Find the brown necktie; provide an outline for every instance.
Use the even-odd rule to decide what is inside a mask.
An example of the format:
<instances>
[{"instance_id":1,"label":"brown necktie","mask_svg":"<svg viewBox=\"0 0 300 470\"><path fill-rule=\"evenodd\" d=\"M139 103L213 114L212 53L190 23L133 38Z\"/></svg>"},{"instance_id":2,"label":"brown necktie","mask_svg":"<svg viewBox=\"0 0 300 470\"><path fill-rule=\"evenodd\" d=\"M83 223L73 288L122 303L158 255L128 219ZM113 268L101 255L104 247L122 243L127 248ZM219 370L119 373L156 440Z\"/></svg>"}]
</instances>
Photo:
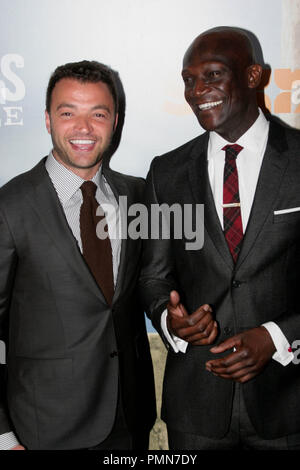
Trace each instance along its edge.
<instances>
[{"instance_id":1,"label":"brown necktie","mask_svg":"<svg viewBox=\"0 0 300 470\"><path fill-rule=\"evenodd\" d=\"M102 239L97 236L96 229L97 225L101 220L105 219L105 215L97 217L96 212L99 205L95 197L97 186L91 181L87 181L82 184L81 189L83 197L83 202L80 211L80 228L83 256L95 279L102 291L109 305L111 305L114 291L113 273L112 252L110 240L108 234L106 238ZM107 222L105 225L105 231L108 232Z\"/></svg>"}]
</instances>

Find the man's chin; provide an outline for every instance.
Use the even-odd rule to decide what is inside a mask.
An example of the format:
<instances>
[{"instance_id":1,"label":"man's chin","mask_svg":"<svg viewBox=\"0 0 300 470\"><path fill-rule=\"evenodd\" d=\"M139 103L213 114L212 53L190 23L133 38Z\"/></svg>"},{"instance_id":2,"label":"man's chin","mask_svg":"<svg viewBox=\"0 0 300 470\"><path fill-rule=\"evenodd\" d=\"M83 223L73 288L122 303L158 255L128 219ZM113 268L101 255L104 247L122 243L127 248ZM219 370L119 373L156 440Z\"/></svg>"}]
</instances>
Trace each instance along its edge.
<instances>
[{"instance_id":1,"label":"man's chin","mask_svg":"<svg viewBox=\"0 0 300 470\"><path fill-rule=\"evenodd\" d=\"M214 131L217 127L217 125L213 123L210 123L206 121L203 121L203 119L199 119L198 117L198 122L200 125L204 130L209 132Z\"/></svg>"},{"instance_id":2,"label":"man's chin","mask_svg":"<svg viewBox=\"0 0 300 470\"><path fill-rule=\"evenodd\" d=\"M93 168L101 163L103 155L103 154L97 156L93 158L83 158L79 159L78 157L74 157L73 155L62 154L54 150L53 154L56 159L67 168L71 168L80 170L89 169Z\"/></svg>"},{"instance_id":3,"label":"man's chin","mask_svg":"<svg viewBox=\"0 0 300 470\"><path fill-rule=\"evenodd\" d=\"M101 164L102 159L102 155L101 157L94 161L89 163L84 163L80 164L75 162L70 162L70 166L71 166L74 168L83 170L86 169L90 169L96 167L96 166Z\"/></svg>"},{"instance_id":4,"label":"man's chin","mask_svg":"<svg viewBox=\"0 0 300 470\"><path fill-rule=\"evenodd\" d=\"M203 129L210 132L215 131L217 132L221 124L221 119L213 119L213 117L205 119L203 116L196 115L198 122Z\"/></svg>"}]
</instances>

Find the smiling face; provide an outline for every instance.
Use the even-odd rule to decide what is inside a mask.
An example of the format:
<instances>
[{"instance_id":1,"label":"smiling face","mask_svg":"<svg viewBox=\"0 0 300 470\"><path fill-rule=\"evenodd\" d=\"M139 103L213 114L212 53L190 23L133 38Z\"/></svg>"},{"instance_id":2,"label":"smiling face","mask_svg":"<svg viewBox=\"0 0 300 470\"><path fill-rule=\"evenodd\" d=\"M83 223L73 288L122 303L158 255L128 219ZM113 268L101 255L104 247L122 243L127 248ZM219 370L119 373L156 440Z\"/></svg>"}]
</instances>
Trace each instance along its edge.
<instances>
[{"instance_id":1,"label":"smiling face","mask_svg":"<svg viewBox=\"0 0 300 470\"><path fill-rule=\"evenodd\" d=\"M81 82L74 79L64 78L56 83L52 93L50 113L46 112L46 127L51 136L53 144L53 156L66 167L84 179L91 179L97 171L100 165L104 151L108 148L117 122L115 111L114 101L107 85L102 82Z\"/></svg>"},{"instance_id":2,"label":"smiling face","mask_svg":"<svg viewBox=\"0 0 300 470\"><path fill-rule=\"evenodd\" d=\"M262 70L260 65L253 64L252 53L250 44L243 34L235 32L222 31L206 33L197 37L184 56L182 76L185 84L185 98L195 114L201 126L207 131L215 131L230 142L235 142L254 122L258 115L255 89L259 84Z\"/></svg>"}]
</instances>

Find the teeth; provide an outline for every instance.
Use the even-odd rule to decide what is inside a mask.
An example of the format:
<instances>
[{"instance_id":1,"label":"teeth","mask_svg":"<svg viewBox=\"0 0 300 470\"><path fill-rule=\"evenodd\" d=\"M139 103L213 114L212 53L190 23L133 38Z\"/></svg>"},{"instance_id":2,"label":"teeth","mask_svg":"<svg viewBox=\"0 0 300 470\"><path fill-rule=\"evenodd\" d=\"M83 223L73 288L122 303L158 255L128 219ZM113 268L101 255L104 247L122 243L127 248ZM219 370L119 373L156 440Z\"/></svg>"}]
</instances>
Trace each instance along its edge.
<instances>
[{"instance_id":1,"label":"teeth","mask_svg":"<svg viewBox=\"0 0 300 470\"><path fill-rule=\"evenodd\" d=\"M87 145L94 144L94 140L81 140L77 139L79 140L70 140L71 143L77 145Z\"/></svg>"},{"instance_id":2,"label":"teeth","mask_svg":"<svg viewBox=\"0 0 300 470\"><path fill-rule=\"evenodd\" d=\"M199 105L199 109L202 110L210 109L221 104L224 101L220 100L222 101L209 102L205 103Z\"/></svg>"}]
</instances>

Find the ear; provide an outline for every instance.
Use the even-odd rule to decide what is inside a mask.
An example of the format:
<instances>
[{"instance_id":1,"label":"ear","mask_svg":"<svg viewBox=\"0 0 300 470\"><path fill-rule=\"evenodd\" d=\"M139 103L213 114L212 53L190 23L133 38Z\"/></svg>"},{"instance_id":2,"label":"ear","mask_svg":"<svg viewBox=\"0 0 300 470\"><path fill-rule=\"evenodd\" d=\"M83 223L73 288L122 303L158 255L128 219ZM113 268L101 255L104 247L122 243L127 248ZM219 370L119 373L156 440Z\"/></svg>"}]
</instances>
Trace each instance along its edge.
<instances>
[{"instance_id":1,"label":"ear","mask_svg":"<svg viewBox=\"0 0 300 470\"><path fill-rule=\"evenodd\" d=\"M45 121L47 130L50 135L51 133L51 127L50 116L48 112L46 110L45 113Z\"/></svg>"},{"instance_id":2,"label":"ear","mask_svg":"<svg viewBox=\"0 0 300 470\"><path fill-rule=\"evenodd\" d=\"M113 127L113 132L115 132L117 127L118 121L118 112L115 116L114 126Z\"/></svg>"},{"instance_id":3,"label":"ear","mask_svg":"<svg viewBox=\"0 0 300 470\"><path fill-rule=\"evenodd\" d=\"M247 68L248 87L251 88L257 88L259 85L261 81L262 75L262 66L258 64L253 64Z\"/></svg>"}]
</instances>

